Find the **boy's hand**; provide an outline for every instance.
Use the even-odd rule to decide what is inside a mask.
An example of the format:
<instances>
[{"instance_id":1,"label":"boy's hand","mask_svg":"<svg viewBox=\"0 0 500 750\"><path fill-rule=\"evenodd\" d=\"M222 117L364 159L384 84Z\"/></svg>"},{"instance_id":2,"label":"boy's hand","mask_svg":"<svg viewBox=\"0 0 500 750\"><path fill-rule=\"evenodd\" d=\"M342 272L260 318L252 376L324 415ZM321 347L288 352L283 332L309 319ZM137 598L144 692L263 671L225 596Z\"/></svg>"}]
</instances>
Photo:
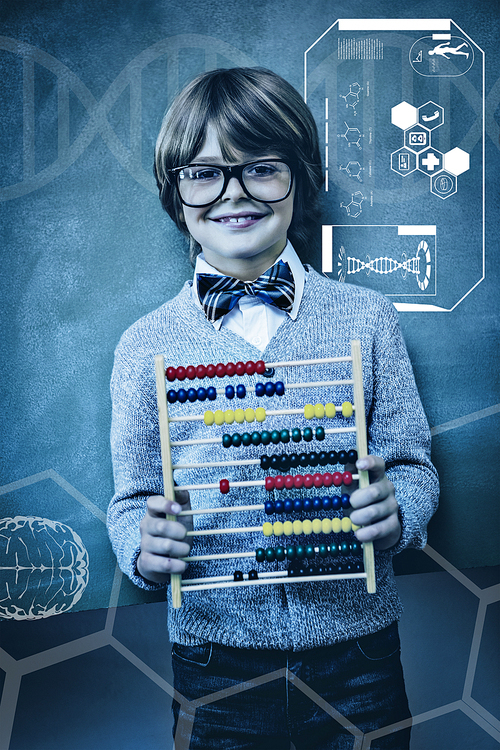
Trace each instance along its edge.
<instances>
[{"instance_id":1,"label":"boy's hand","mask_svg":"<svg viewBox=\"0 0 500 750\"><path fill-rule=\"evenodd\" d=\"M168 581L172 573L183 573L188 564L178 559L189 554L191 545L188 541L184 541L187 531L193 529L192 516L183 517L177 521L167 520L166 515L177 515L182 510L190 510L190 499L188 491L176 492L174 503L161 496L152 496L148 498L146 514L141 523L141 550L137 563L137 569L140 575L147 580L156 583L164 583Z\"/></svg>"},{"instance_id":2,"label":"boy's hand","mask_svg":"<svg viewBox=\"0 0 500 750\"><path fill-rule=\"evenodd\" d=\"M399 507L396 500L394 486L385 474L385 461L379 457L370 455L365 458L357 460L356 467L360 470L368 470L371 484L367 488L355 490L351 496L351 505L353 509L350 516L353 523L363 527L356 531L356 537L361 542L372 541L377 549L384 550L388 549L397 543L401 535L401 527L398 514Z\"/></svg>"}]
</instances>

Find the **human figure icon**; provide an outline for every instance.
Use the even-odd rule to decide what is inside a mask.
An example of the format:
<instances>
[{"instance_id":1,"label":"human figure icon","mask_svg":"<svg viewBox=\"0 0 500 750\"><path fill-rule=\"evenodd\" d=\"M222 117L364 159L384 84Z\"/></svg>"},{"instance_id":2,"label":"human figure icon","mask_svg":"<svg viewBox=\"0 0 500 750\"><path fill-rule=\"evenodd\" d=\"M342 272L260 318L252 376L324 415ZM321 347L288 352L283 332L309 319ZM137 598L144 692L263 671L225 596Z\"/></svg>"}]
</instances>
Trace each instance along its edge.
<instances>
[{"instance_id":1,"label":"human figure icon","mask_svg":"<svg viewBox=\"0 0 500 750\"><path fill-rule=\"evenodd\" d=\"M435 46L434 49L428 51L428 55L439 55L443 57L448 60L450 59L447 53L455 55L461 55L469 57L469 52L465 52L461 51L461 47L467 46L466 41L456 47L451 47L449 42L444 43L444 42Z\"/></svg>"}]
</instances>

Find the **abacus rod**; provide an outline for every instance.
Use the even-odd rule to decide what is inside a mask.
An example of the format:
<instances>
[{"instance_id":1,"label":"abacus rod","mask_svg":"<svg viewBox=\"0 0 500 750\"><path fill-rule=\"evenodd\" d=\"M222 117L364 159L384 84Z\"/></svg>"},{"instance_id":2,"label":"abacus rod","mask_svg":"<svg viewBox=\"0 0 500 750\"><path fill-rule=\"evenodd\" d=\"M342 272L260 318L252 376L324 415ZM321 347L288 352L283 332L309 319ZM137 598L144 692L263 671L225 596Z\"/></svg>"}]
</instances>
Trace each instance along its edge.
<instances>
[{"instance_id":1,"label":"abacus rod","mask_svg":"<svg viewBox=\"0 0 500 750\"><path fill-rule=\"evenodd\" d=\"M352 360L352 356L346 356L344 357L334 357L319 359L301 360L297 360L265 363L267 368L286 367L306 365L325 364L348 362Z\"/></svg>"},{"instance_id":2,"label":"abacus rod","mask_svg":"<svg viewBox=\"0 0 500 750\"><path fill-rule=\"evenodd\" d=\"M188 445L211 444L217 444L221 442L221 437L213 437L215 438L198 439L178 441L172 441L170 446L176 447ZM325 428L325 435L337 434L344 433L356 433L356 427L343 427L341 428Z\"/></svg>"},{"instance_id":3,"label":"abacus rod","mask_svg":"<svg viewBox=\"0 0 500 750\"><path fill-rule=\"evenodd\" d=\"M358 458L365 458L368 454L367 436L364 403L363 374L362 370L361 349L359 340L351 340L352 365L354 384L354 403L356 408L355 417ZM364 564L367 577L367 589L368 593L376 593L375 567L373 543L368 542L363 544L363 552ZM367 471L359 470L359 489L369 486L369 476Z\"/></svg>"},{"instance_id":4,"label":"abacus rod","mask_svg":"<svg viewBox=\"0 0 500 750\"><path fill-rule=\"evenodd\" d=\"M216 508L200 509L181 511L177 516L188 516L202 514L225 513L252 511L260 511L265 509L265 504L260 504L258 505L236 506L220 507Z\"/></svg>"},{"instance_id":5,"label":"abacus rod","mask_svg":"<svg viewBox=\"0 0 500 750\"><path fill-rule=\"evenodd\" d=\"M208 529L188 531L186 535L187 537L204 536L224 534L238 533L257 532L262 532L262 525L258 526L250 527L233 528L217 529Z\"/></svg>"},{"instance_id":6,"label":"abacus rod","mask_svg":"<svg viewBox=\"0 0 500 750\"><path fill-rule=\"evenodd\" d=\"M175 500L170 443L168 408L166 396L166 387L164 374L165 370L164 359L163 355L155 355L155 371L159 426L164 496L170 500ZM170 579L173 607L178 609L181 605L181 576L178 574L173 574ZM167 514L165 519L175 521L176 519L173 514Z\"/></svg>"},{"instance_id":7,"label":"abacus rod","mask_svg":"<svg viewBox=\"0 0 500 750\"><path fill-rule=\"evenodd\" d=\"M233 553L222 553L210 555L198 555L180 558L183 562L204 561L210 561L226 559L239 558L255 557L255 552L237 552ZM273 571L268 573L259 573L259 575L272 575L281 571ZM319 547L314 547L315 554L319 552ZM193 578L188 580L194 580Z\"/></svg>"},{"instance_id":8,"label":"abacus rod","mask_svg":"<svg viewBox=\"0 0 500 750\"><path fill-rule=\"evenodd\" d=\"M300 409L293 409L271 410L266 410L266 417L269 416L304 415L304 408ZM197 414L195 415L189 415L173 417L168 418L171 423L179 422L202 421L204 420L204 414ZM335 408L336 412L342 412L342 407L337 405ZM355 407L353 407L354 412Z\"/></svg>"},{"instance_id":9,"label":"abacus rod","mask_svg":"<svg viewBox=\"0 0 500 750\"><path fill-rule=\"evenodd\" d=\"M198 490L216 489L220 489L220 483L213 483L211 484L185 485L179 485L174 487L174 492ZM232 482L228 483L230 488L243 487L252 487L265 486L265 480L247 480L249 481ZM358 474L352 474L352 478L353 480L358 478ZM207 510L203 510L202 513L207 513ZM222 513L225 509L223 507L221 511ZM306 488L304 489L313 489L311 488ZM302 474L297 476L303 476Z\"/></svg>"},{"instance_id":10,"label":"abacus rod","mask_svg":"<svg viewBox=\"0 0 500 750\"><path fill-rule=\"evenodd\" d=\"M239 583L242 581L234 581L233 575L225 575L223 576L211 576L194 579L187 579L183 582L187 587L198 584L205 584L223 582ZM273 571L258 572L259 579L249 579L248 577L242 580L250 580L251 582L263 578L271 578L271 579L288 577L288 570L277 570ZM339 576L343 577L349 574L338 574L326 573L323 576ZM365 577L366 575L363 571L355 574L350 574L356 577ZM313 576L307 576L313 580L317 580L320 576L315 575ZM306 577L303 575L302 580Z\"/></svg>"},{"instance_id":11,"label":"abacus rod","mask_svg":"<svg viewBox=\"0 0 500 750\"><path fill-rule=\"evenodd\" d=\"M250 465L256 465L260 464L260 459L258 458L256 459L249 459L237 461L203 462L205 463L177 464L173 464L172 468L175 470L176 469L205 468L220 467Z\"/></svg>"},{"instance_id":12,"label":"abacus rod","mask_svg":"<svg viewBox=\"0 0 500 750\"><path fill-rule=\"evenodd\" d=\"M282 577L264 579L260 578L252 580L234 581L226 581L218 583L191 585L184 584L180 589L185 592L196 590L226 588L241 586L261 585L278 583L280 584L312 582L348 579L366 579L366 573L355 573L353 574L341 574L321 575L298 577L287 577L285 582Z\"/></svg>"}]
</instances>

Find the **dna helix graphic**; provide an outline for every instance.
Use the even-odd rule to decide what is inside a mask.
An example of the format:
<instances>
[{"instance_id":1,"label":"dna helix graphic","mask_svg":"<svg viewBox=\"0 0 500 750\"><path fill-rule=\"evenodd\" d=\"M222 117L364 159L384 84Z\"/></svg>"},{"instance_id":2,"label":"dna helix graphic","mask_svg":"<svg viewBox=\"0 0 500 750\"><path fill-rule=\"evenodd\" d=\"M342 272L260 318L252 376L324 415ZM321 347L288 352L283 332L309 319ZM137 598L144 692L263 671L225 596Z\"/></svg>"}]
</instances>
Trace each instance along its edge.
<instances>
[{"instance_id":1,"label":"dna helix graphic","mask_svg":"<svg viewBox=\"0 0 500 750\"><path fill-rule=\"evenodd\" d=\"M409 274L414 277L421 292L426 289L430 280L432 266L430 250L427 241L423 240L418 244L415 256L409 258L403 251L400 261L383 255L373 259L367 254L365 262L353 256L349 256L344 246L340 246L338 265L338 279L344 283L348 275L353 275L365 271L367 276L372 273L387 275L400 270L403 278L406 279Z\"/></svg>"},{"instance_id":2,"label":"dna helix graphic","mask_svg":"<svg viewBox=\"0 0 500 750\"><path fill-rule=\"evenodd\" d=\"M204 71L219 67L228 61L236 66L254 66L255 62L243 52L217 38L195 34L187 34L168 37L147 48L129 62L98 101L87 86L62 62L48 53L25 42L0 35L0 52L6 65L22 66L22 179L11 185L0 187L0 201L11 200L35 191L55 179L73 164L98 134L118 161L137 182L150 192L157 193L152 172L145 170L142 164L143 122L143 74L150 65L161 58L166 57L166 73L161 81L155 80L155 90L159 92L163 111L185 82L183 78L181 60L185 61L185 53L200 49L204 51ZM47 167L36 171L36 129L37 107L35 93L36 65L42 66L54 76L54 84L57 88L57 104L54 110L54 129L57 142L57 158ZM107 115L127 89L129 89L130 134L128 146L114 132ZM70 136L71 92L83 106L87 115L73 141ZM12 102L3 102L3 121L9 124L9 108Z\"/></svg>"}]
</instances>

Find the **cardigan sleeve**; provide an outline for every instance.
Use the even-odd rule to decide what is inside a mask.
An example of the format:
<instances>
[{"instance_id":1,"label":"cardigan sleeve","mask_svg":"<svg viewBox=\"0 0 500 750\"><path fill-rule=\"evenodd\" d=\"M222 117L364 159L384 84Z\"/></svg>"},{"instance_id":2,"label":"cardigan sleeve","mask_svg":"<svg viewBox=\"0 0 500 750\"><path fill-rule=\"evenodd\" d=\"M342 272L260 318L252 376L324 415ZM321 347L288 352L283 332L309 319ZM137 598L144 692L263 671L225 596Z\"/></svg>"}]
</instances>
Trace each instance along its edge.
<instances>
[{"instance_id":1,"label":"cardigan sleeve","mask_svg":"<svg viewBox=\"0 0 500 750\"><path fill-rule=\"evenodd\" d=\"M147 498L151 495L163 494L163 487L154 377L154 371L151 365L153 356L142 356L132 334L126 331L117 347L111 381L112 414L111 435L111 447L115 492L108 509L107 524L109 536L121 570L139 587L152 591L164 588L164 584L156 584L148 581L138 574L136 565L140 550L140 523L145 514Z\"/></svg>"},{"instance_id":2,"label":"cardigan sleeve","mask_svg":"<svg viewBox=\"0 0 500 750\"><path fill-rule=\"evenodd\" d=\"M369 452L383 457L386 464L386 474L395 486L396 498L398 502L402 532L399 542L390 552L395 554L408 547L423 549L427 540L427 525L437 507L439 492L438 476L430 457L431 436L429 427L417 389L412 367L403 338L394 306L384 297L377 321L372 354L373 380L373 397L367 420Z\"/></svg>"}]
</instances>

